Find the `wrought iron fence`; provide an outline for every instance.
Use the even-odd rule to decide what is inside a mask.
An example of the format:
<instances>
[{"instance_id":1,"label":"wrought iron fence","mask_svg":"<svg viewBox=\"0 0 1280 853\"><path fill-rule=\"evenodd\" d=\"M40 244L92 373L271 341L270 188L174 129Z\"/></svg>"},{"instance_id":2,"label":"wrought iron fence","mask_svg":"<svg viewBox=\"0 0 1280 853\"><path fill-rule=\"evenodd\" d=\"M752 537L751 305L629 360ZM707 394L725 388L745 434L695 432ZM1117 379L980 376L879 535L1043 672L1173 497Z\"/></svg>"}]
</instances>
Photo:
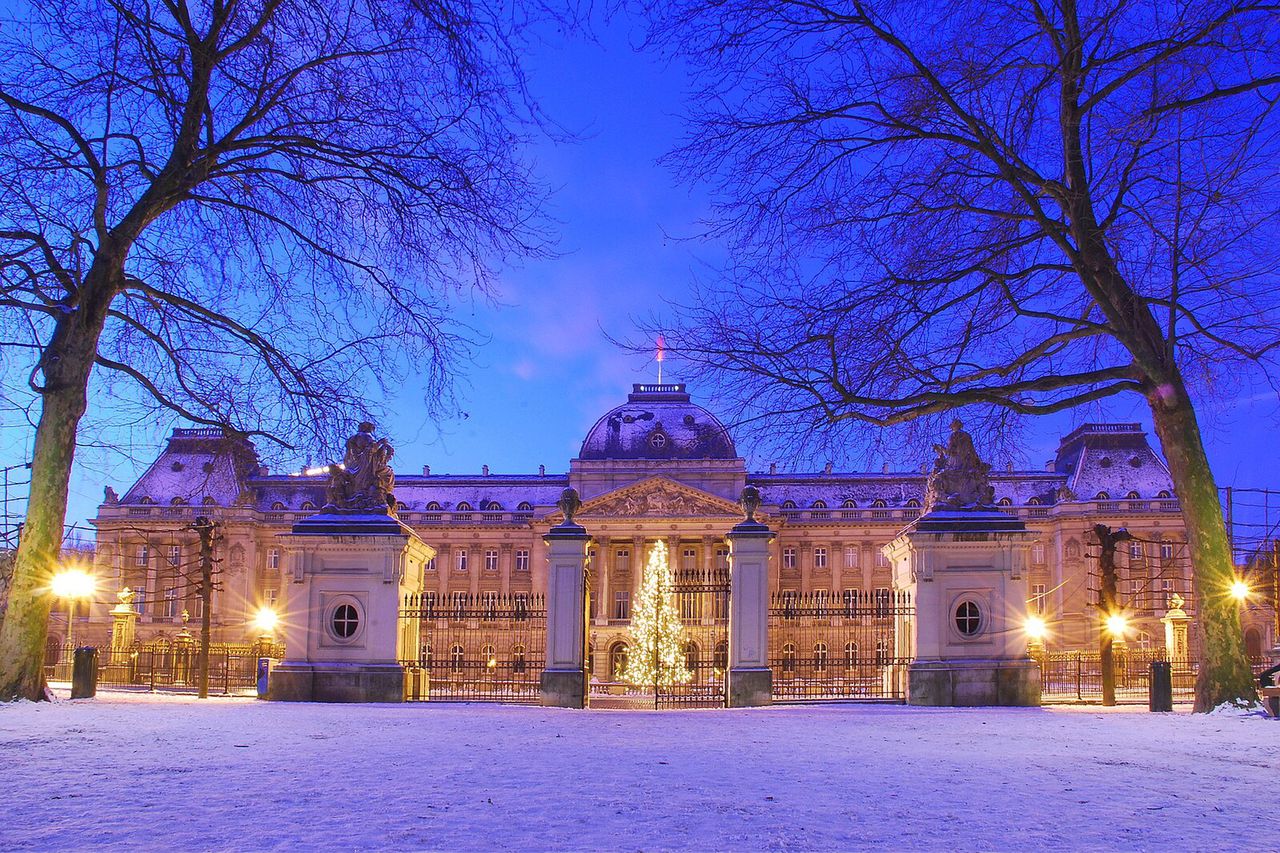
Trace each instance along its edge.
<instances>
[{"instance_id":1,"label":"wrought iron fence","mask_svg":"<svg viewBox=\"0 0 1280 853\"><path fill-rule=\"evenodd\" d=\"M1116 701L1120 704L1146 704L1149 700L1151 664L1158 661L1171 663L1173 701L1190 703L1194 700L1195 683L1200 664L1197 658L1170 658L1164 649L1137 649L1123 648L1114 651L1115 689ZM1059 652L1044 652L1032 655L1041 664L1042 704L1094 703L1102 701L1102 678L1100 656L1097 651L1070 650ZM1265 658L1250 658L1250 664L1255 676L1269 665Z\"/></svg>"},{"instance_id":2,"label":"wrought iron fence","mask_svg":"<svg viewBox=\"0 0 1280 853\"><path fill-rule=\"evenodd\" d=\"M540 676L545 667L547 620L545 597L539 594L456 593L446 597L430 593L407 596L400 614L405 630L419 632L420 652L418 659L401 661L406 670L406 698L410 701L464 701L534 704L540 702Z\"/></svg>"},{"instance_id":3,"label":"wrought iron fence","mask_svg":"<svg viewBox=\"0 0 1280 853\"><path fill-rule=\"evenodd\" d=\"M98 686L173 691L196 691L199 683L199 647L197 642L154 640L123 648L102 648L98 650ZM285 650L279 645L211 644L209 655L209 690L227 695L255 690L257 685L257 664L260 657L281 658ZM48 682L69 682L72 676L74 649L71 645L62 644L46 649L45 676Z\"/></svg>"},{"instance_id":4,"label":"wrought iron fence","mask_svg":"<svg viewBox=\"0 0 1280 853\"><path fill-rule=\"evenodd\" d=\"M916 612L908 593L888 590L869 592L851 590L836 598L820 592L799 593L782 592L772 595L769 611L769 660L773 675L773 701L881 700L901 702L906 700L907 669L912 659L911 624Z\"/></svg>"}]
</instances>

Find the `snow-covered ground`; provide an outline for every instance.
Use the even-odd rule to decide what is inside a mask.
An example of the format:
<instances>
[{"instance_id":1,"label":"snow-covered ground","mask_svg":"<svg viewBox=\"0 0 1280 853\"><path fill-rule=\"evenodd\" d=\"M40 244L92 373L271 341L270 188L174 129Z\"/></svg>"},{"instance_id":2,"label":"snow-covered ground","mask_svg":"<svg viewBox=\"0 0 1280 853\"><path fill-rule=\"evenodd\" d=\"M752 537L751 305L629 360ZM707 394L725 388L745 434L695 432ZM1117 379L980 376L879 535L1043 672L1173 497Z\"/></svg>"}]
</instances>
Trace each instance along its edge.
<instances>
[{"instance_id":1,"label":"snow-covered ground","mask_svg":"<svg viewBox=\"0 0 1280 853\"><path fill-rule=\"evenodd\" d=\"M1152 715L1136 709L1007 709L927 710L893 706L779 707L741 711L593 712L472 705L335 706L103 693L93 701L0 705L0 849L84 849L118 845L148 849L601 849L810 850L881 846L896 849L1274 849L1280 846L1280 722L1237 716Z\"/></svg>"}]
</instances>

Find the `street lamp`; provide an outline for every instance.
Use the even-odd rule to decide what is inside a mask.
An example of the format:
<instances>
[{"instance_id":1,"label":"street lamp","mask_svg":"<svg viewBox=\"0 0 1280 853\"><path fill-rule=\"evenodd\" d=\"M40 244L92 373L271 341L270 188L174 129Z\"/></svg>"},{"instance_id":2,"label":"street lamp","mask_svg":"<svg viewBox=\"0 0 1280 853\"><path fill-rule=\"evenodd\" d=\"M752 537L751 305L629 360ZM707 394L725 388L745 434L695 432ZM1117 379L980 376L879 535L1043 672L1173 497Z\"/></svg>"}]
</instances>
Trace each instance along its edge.
<instances>
[{"instance_id":1,"label":"street lamp","mask_svg":"<svg viewBox=\"0 0 1280 853\"><path fill-rule=\"evenodd\" d=\"M259 631L258 644L260 657L269 656L274 645L274 632L279 622L279 616L275 610L267 606L262 606L256 612L250 624Z\"/></svg>"},{"instance_id":2,"label":"street lamp","mask_svg":"<svg viewBox=\"0 0 1280 853\"><path fill-rule=\"evenodd\" d=\"M1024 630L1028 639L1028 648L1032 653L1043 651L1044 647L1044 640L1047 633L1047 627L1043 618L1036 616L1029 616L1024 623Z\"/></svg>"},{"instance_id":3,"label":"street lamp","mask_svg":"<svg viewBox=\"0 0 1280 853\"><path fill-rule=\"evenodd\" d=\"M1112 614L1106 618L1106 627L1115 639L1123 641L1125 632L1128 626L1128 621L1122 614Z\"/></svg>"},{"instance_id":4,"label":"street lamp","mask_svg":"<svg viewBox=\"0 0 1280 853\"><path fill-rule=\"evenodd\" d=\"M1244 603L1251 593L1248 583L1242 578L1237 577L1232 583L1230 587L1230 594L1240 603Z\"/></svg>"},{"instance_id":5,"label":"street lamp","mask_svg":"<svg viewBox=\"0 0 1280 853\"><path fill-rule=\"evenodd\" d=\"M95 581L92 575L82 569L76 568L69 568L58 573L52 578L51 591L58 597L66 600L68 608L68 622L67 643L74 648L73 632L75 613L75 601L80 598L90 598L95 592Z\"/></svg>"}]
</instances>

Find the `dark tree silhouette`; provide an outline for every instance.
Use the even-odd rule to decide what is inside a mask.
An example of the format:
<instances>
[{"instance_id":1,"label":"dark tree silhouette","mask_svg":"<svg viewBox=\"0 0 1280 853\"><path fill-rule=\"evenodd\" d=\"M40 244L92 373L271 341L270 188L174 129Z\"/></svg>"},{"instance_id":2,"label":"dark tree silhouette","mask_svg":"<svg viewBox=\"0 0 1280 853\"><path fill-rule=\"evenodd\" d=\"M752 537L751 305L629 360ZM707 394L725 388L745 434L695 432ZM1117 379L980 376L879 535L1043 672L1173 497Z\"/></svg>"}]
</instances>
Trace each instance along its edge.
<instances>
[{"instance_id":1,"label":"dark tree silhouette","mask_svg":"<svg viewBox=\"0 0 1280 853\"><path fill-rule=\"evenodd\" d=\"M426 379L431 400L448 390L446 367L468 344L467 334L447 318L451 291L486 287L498 263L547 251L539 212L544 194L519 157L520 142L541 125L517 62L524 9L497 2L345 0L71 1L23 4L0 21L0 303L6 351L28 354L29 386L39 400L28 514L0 628L0 699L42 693L40 656L50 604L47 581L57 556L78 430L94 376L123 377L143 398L195 422L280 440L329 441L366 402L365 388L411 370Z\"/></svg>"},{"instance_id":2,"label":"dark tree silhouette","mask_svg":"<svg viewBox=\"0 0 1280 853\"><path fill-rule=\"evenodd\" d=\"M724 277L704 290L674 328L662 328L667 344L751 417L791 437L856 424L891 425L973 404L999 416L1051 413L1125 393L1146 400L1180 499L1194 567L1203 653L1196 709L1255 695L1243 649L1237 608L1226 593L1234 573L1215 483L1203 447L1193 391L1248 367L1271 381L1280 326L1277 310L1276 243L1280 21L1275 4L1146 0L889 2L699 2L649 3L652 43L691 62L700 83L688 141L670 157L680 173L711 181L720 195L710 228L732 246Z\"/></svg>"}]
</instances>

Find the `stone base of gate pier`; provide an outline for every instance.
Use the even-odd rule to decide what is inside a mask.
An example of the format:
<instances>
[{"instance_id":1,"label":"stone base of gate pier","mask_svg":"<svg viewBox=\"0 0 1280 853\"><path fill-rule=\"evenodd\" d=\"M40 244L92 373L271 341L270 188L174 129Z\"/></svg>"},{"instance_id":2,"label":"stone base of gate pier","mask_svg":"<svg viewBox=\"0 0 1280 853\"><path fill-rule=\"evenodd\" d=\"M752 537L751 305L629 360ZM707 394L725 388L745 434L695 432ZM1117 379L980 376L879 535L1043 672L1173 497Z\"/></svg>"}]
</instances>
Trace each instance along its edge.
<instances>
[{"instance_id":1,"label":"stone base of gate pier","mask_svg":"<svg viewBox=\"0 0 1280 853\"><path fill-rule=\"evenodd\" d=\"M544 669L540 676L541 705L545 707L558 707L580 709L585 708L585 672L581 669Z\"/></svg>"},{"instance_id":2,"label":"stone base of gate pier","mask_svg":"<svg viewBox=\"0 0 1280 853\"><path fill-rule=\"evenodd\" d=\"M963 660L918 660L910 664L908 671L908 703L912 705L955 707L978 706L1039 706L1041 702L1041 678L1039 664L1033 660L994 660L967 659Z\"/></svg>"},{"instance_id":3,"label":"stone base of gate pier","mask_svg":"<svg viewBox=\"0 0 1280 853\"><path fill-rule=\"evenodd\" d=\"M731 668L728 675L728 707L734 708L745 707L756 707L770 705L772 701L772 670L768 668Z\"/></svg>"},{"instance_id":4,"label":"stone base of gate pier","mask_svg":"<svg viewBox=\"0 0 1280 853\"><path fill-rule=\"evenodd\" d=\"M268 698L277 701L339 702L348 703L383 703L404 701L405 685L405 669L398 664L331 663L311 664L286 662L278 665L272 670Z\"/></svg>"}]
</instances>

